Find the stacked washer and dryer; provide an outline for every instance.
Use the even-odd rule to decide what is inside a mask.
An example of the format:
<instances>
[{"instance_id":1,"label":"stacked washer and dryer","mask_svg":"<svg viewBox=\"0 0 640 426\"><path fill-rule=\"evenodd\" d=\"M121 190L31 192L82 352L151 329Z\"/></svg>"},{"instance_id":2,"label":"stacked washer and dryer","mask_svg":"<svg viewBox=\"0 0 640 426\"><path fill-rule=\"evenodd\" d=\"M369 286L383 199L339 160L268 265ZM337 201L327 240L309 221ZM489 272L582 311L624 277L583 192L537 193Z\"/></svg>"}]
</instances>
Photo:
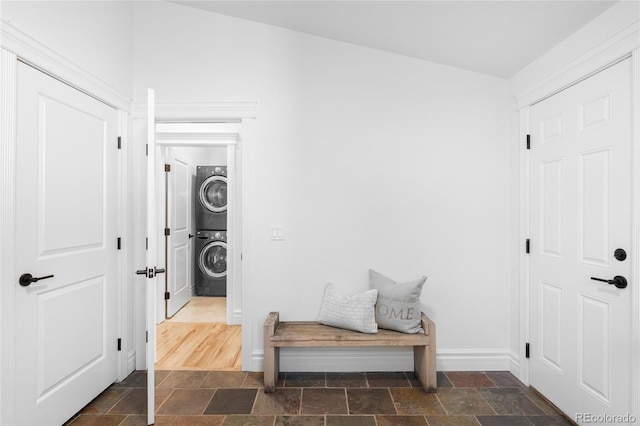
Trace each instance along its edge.
<instances>
[{"instance_id":1,"label":"stacked washer and dryer","mask_svg":"<svg viewBox=\"0 0 640 426\"><path fill-rule=\"evenodd\" d=\"M227 166L197 166L196 173L196 180L195 209L196 215L195 276L195 291L197 296L226 296L227 259Z\"/></svg>"}]
</instances>

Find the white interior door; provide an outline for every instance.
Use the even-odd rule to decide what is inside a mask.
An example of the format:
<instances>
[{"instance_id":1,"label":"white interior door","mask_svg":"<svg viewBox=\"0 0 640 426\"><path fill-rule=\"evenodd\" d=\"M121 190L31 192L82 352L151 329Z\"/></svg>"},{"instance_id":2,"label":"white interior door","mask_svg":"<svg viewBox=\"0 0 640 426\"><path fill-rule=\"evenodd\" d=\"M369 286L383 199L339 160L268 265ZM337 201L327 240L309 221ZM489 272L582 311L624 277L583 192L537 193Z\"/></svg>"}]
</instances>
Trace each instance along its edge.
<instances>
[{"instance_id":1,"label":"white interior door","mask_svg":"<svg viewBox=\"0 0 640 426\"><path fill-rule=\"evenodd\" d=\"M603 415L624 415L631 412L631 290L591 278L610 280L623 276L631 284L631 263L638 255L631 252L631 141L632 133L631 110L631 61L627 59L531 107L530 114L531 139L530 164L530 232L531 238L530 269L530 354L530 384L580 424L588 422L583 413ZM614 254L618 248L626 251L626 259L617 259Z\"/></svg>"},{"instance_id":2,"label":"white interior door","mask_svg":"<svg viewBox=\"0 0 640 426\"><path fill-rule=\"evenodd\" d=\"M16 297L17 327L15 339L17 357L16 368L16 417L18 424L62 424L117 379L117 222L117 143L118 115L115 109L23 63L18 63L16 230L17 241L16 268L20 274L30 274L42 280L31 282L24 277L20 286L16 277Z\"/></svg>"},{"instance_id":3,"label":"white interior door","mask_svg":"<svg viewBox=\"0 0 640 426\"><path fill-rule=\"evenodd\" d=\"M169 293L166 306L166 316L171 317L191 299L192 292L191 285L191 275L192 265L190 245L190 225L192 198L190 187L191 176L188 161L177 156L174 149L168 148L167 162L171 168L168 174L168 226L170 230L168 245L167 273Z\"/></svg>"}]
</instances>

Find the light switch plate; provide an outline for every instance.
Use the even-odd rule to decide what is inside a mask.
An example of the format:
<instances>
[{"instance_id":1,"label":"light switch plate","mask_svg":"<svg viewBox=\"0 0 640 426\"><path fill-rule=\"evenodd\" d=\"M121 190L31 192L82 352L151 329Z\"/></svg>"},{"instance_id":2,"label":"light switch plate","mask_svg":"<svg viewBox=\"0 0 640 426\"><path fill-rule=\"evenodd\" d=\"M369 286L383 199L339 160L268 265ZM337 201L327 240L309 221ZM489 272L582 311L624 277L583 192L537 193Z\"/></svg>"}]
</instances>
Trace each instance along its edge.
<instances>
[{"instance_id":1,"label":"light switch plate","mask_svg":"<svg viewBox=\"0 0 640 426\"><path fill-rule=\"evenodd\" d=\"M271 228L270 239L273 241L281 241L285 240L284 227L285 226L279 225L272 225Z\"/></svg>"}]
</instances>

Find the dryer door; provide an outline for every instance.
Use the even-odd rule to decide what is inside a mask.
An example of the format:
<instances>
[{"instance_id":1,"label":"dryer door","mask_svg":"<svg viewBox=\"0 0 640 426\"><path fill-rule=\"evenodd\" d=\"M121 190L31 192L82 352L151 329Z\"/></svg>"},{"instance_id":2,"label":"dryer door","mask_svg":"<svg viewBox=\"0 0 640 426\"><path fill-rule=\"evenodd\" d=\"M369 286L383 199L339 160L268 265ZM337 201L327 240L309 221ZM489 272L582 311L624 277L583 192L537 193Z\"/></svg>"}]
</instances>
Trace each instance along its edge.
<instances>
[{"instance_id":1,"label":"dryer door","mask_svg":"<svg viewBox=\"0 0 640 426\"><path fill-rule=\"evenodd\" d=\"M205 180L200 187L199 194L200 202L204 208L211 212L218 213L226 211L227 207L227 178L223 176L211 176Z\"/></svg>"},{"instance_id":2,"label":"dryer door","mask_svg":"<svg viewBox=\"0 0 640 426\"><path fill-rule=\"evenodd\" d=\"M226 276L227 272L227 264L226 260L227 254L227 244L222 241L213 241L204 246L199 255L199 267L206 276L213 278L221 278Z\"/></svg>"}]
</instances>

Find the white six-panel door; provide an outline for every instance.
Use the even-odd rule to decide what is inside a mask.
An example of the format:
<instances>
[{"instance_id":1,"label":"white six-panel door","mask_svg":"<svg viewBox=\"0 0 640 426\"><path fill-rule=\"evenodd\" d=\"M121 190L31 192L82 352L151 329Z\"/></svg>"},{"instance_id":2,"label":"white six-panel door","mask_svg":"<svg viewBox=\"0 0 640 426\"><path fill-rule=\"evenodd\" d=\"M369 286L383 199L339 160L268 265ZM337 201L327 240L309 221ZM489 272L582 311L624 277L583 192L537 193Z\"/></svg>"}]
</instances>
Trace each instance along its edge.
<instances>
[{"instance_id":1,"label":"white six-panel door","mask_svg":"<svg viewBox=\"0 0 640 426\"><path fill-rule=\"evenodd\" d=\"M168 148L167 162L170 166L170 171L168 177L168 213L170 231L167 263L168 267L167 275L170 297L167 302L167 317L171 317L191 299L192 292L191 285L191 271L193 267L190 253L190 222L193 196L190 192L190 184L191 176L188 162L176 156L175 150Z\"/></svg>"},{"instance_id":2,"label":"white six-panel door","mask_svg":"<svg viewBox=\"0 0 640 426\"><path fill-rule=\"evenodd\" d=\"M630 412L631 291L593 278L609 280L621 275L630 282L631 262L638 255L631 252L631 144L632 132L631 109L631 62L627 59L531 107L530 114L531 145L530 156L530 230L531 242L530 265L530 384L576 421L584 423L586 414L608 415L624 415ZM613 253L620 248L627 252L627 260L617 260Z\"/></svg>"},{"instance_id":3,"label":"white six-panel door","mask_svg":"<svg viewBox=\"0 0 640 426\"><path fill-rule=\"evenodd\" d=\"M16 416L18 424L62 424L117 379L117 286L116 186L118 114L116 110L25 64L18 62L16 233L17 240L16 269L20 275L29 274L36 278L52 276L23 286L16 283L17 333L15 337L17 359L16 368Z\"/></svg>"}]
</instances>

